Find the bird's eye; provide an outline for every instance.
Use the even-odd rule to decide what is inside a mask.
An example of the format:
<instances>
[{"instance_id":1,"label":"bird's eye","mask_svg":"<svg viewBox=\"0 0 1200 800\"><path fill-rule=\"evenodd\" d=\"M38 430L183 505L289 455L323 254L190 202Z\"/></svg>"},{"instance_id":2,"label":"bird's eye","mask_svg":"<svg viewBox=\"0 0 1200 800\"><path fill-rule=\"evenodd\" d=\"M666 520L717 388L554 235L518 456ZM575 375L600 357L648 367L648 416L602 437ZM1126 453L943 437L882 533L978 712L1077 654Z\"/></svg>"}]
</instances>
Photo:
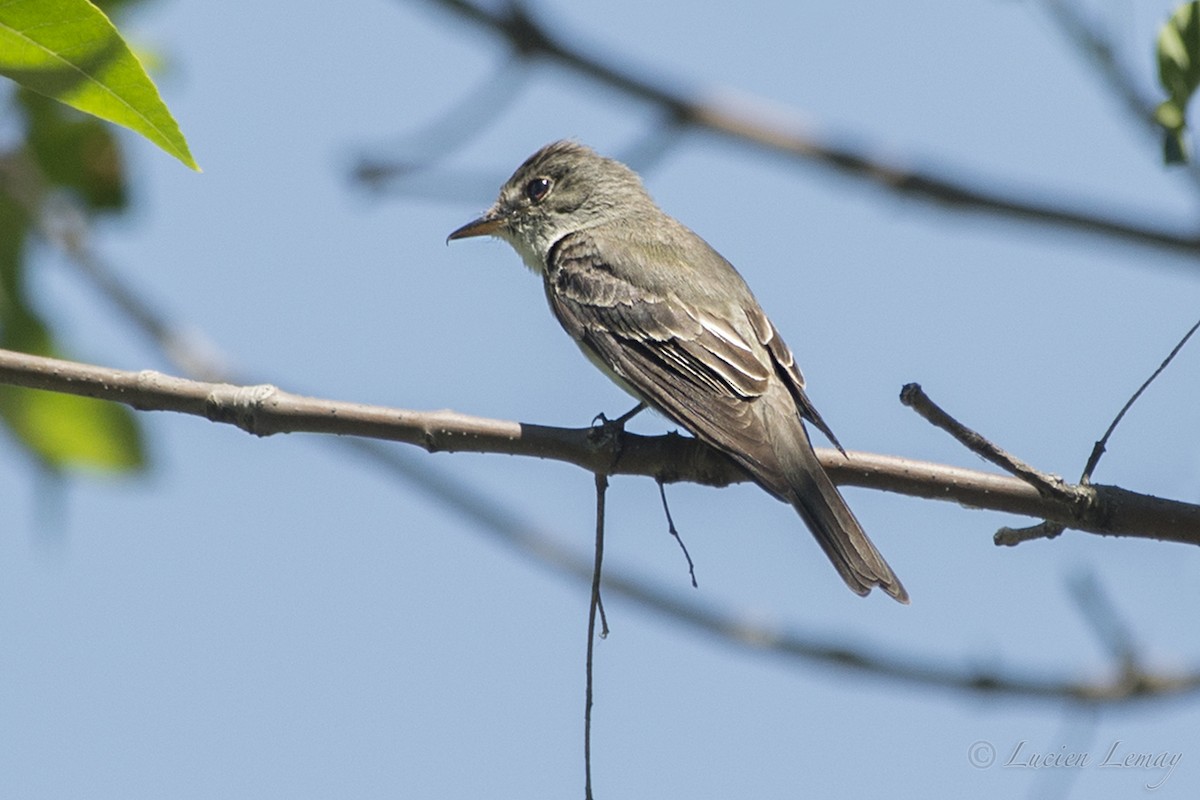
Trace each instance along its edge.
<instances>
[{"instance_id":1,"label":"bird's eye","mask_svg":"<svg viewBox=\"0 0 1200 800\"><path fill-rule=\"evenodd\" d=\"M528 199L533 203L537 203L544 199L549 192L551 187L551 180L542 176L531 180L525 185L525 193Z\"/></svg>"}]
</instances>

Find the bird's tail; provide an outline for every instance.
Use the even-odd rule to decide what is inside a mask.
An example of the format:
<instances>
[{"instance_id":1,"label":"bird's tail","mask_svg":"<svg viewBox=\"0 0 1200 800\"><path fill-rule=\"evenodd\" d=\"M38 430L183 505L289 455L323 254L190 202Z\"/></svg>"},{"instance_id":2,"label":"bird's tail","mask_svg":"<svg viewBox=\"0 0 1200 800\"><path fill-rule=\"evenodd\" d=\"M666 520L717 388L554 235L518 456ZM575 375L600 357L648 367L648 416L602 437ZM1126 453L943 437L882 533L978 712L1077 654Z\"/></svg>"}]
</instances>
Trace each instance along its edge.
<instances>
[{"instance_id":1,"label":"bird's tail","mask_svg":"<svg viewBox=\"0 0 1200 800\"><path fill-rule=\"evenodd\" d=\"M866 595L877 585L897 601L907 604L910 598L900 581L866 534L817 458L801 424L791 429L795 436L789 437L781 431L776 432L794 441L776 441L774 448L787 486L779 486L774 490L794 506L847 585L859 595Z\"/></svg>"},{"instance_id":2,"label":"bird's tail","mask_svg":"<svg viewBox=\"0 0 1200 800\"><path fill-rule=\"evenodd\" d=\"M835 486L810 451L815 468L792 475L793 491L788 499L800 514L826 554L848 586L859 595L866 595L876 585L899 602L908 604L909 600L907 592L891 568L868 537Z\"/></svg>"}]
</instances>

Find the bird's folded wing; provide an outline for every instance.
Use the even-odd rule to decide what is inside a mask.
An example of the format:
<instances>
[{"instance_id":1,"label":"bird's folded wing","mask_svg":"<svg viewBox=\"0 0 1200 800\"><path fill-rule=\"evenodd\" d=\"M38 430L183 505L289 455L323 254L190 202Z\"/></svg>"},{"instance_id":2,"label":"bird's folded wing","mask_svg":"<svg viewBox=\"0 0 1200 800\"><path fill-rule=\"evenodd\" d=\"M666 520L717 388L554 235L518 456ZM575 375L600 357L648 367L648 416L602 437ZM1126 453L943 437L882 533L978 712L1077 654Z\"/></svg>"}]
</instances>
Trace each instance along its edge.
<instances>
[{"instance_id":1,"label":"bird's folded wing","mask_svg":"<svg viewBox=\"0 0 1200 800\"><path fill-rule=\"evenodd\" d=\"M552 253L553 262L546 274L548 299L556 316L567 331L648 401L693 433L740 459L753 472L762 466L759 458L769 456L768 433L752 401L767 391L775 369L763 348L747 341L727 320L681 300L677 295L634 285L621 276L622 270L602 261L591 247L573 247Z\"/></svg>"},{"instance_id":2,"label":"bird's folded wing","mask_svg":"<svg viewBox=\"0 0 1200 800\"><path fill-rule=\"evenodd\" d=\"M770 354L778 373L784 381L795 401L800 414L822 432L834 446L844 454L846 452L805 393L805 381L792 352L763 311L759 307L747 310L747 316L761 344L765 346Z\"/></svg>"}]
</instances>

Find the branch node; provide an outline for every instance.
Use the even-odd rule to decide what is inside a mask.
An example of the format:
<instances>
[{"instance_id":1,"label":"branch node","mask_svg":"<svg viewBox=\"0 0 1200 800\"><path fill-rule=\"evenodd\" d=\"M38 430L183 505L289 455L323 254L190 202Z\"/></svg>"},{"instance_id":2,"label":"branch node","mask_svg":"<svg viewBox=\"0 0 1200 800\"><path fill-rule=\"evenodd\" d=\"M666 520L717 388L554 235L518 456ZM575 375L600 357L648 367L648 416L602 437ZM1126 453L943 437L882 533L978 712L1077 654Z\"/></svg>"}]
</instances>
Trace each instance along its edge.
<instances>
[{"instance_id":1,"label":"branch node","mask_svg":"<svg viewBox=\"0 0 1200 800\"><path fill-rule=\"evenodd\" d=\"M205 414L210 421L228 423L257 436L267 436L274 432L271 428L262 421L260 413L263 407L279 390L269 383L242 387L229 385L221 385L211 390L205 399Z\"/></svg>"}]
</instances>

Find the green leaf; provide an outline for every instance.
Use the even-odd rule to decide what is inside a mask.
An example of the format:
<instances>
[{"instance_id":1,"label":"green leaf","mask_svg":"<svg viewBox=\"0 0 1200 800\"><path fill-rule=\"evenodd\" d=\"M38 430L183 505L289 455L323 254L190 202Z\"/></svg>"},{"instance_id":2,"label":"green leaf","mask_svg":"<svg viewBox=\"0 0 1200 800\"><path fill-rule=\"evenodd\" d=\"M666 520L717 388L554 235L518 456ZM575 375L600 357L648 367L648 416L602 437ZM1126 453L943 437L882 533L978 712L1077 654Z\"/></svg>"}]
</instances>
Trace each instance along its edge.
<instances>
[{"instance_id":1,"label":"green leaf","mask_svg":"<svg viewBox=\"0 0 1200 800\"><path fill-rule=\"evenodd\" d=\"M136 131L191 168L199 170L177 125L146 72L104 13L87 0L6 0L0 3L0 73L28 88L80 110Z\"/></svg>"},{"instance_id":2,"label":"green leaf","mask_svg":"<svg viewBox=\"0 0 1200 800\"><path fill-rule=\"evenodd\" d=\"M31 219L25 208L8 195L0 192L0 341L9 338L11 329L17 319L28 314L25 304L23 282L24 275L23 270L25 247L28 236L32 230Z\"/></svg>"},{"instance_id":3,"label":"green leaf","mask_svg":"<svg viewBox=\"0 0 1200 800\"><path fill-rule=\"evenodd\" d=\"M20 444L51 468L88 467L111 471L128 471L142 468L145 463L143 441L136 418L129 409L109 402L10 386L0 386L0 419ZM44 355L57 355L52 334L25 297L22 253L29 226L28 216L17 203L0 193L0 347Z\"/></svg>"},{"instance_id":4,"label":"green leaf","mask_svg":"<svg viewBox=\"0 0 1200 800\"><path fill-rule=\"evenodd\" d=\"M140 430L130 410L113 403L89 398L3 385L0 389L0 415L18 440L52 468L89 467L109 471L133 471L145 466L145 457Z\"/></svg>"},{"instance_id":5,"label":"green leaf","mask_svg":"<svg viewBox=\"0 0 1200 800\"><path fill-rule=\"evenodd\" d=\"M87 467L109 471L138 471L146 465L141 430L132 412L123 406L101 400L5 385L0 387L0 417L20 444L51 468ZM8 315L4 322L3 344L6 348L55 357L62 357L43 323L27 309L22 308L19 313Z\"/></svg>"},{"instance_id":6,"label":"green leaf","mask_svg":"<svg viewBox=\"0 0 1200 800\"><path fill-rule=\"evenodd\" d=\"M1200 2L1188 2L1178 7L1160 31L1157 48L1159 80L1168 97L1155 111L1155 119L1164 129L1164 159L1168 164L1187 162L1188 156L1185 136L1186 130L1186 110L1192 96L1200 84Z\"/></svg>"},{"instance_id":7,"label":"green leaf","mask_svg":"<svg viewBox=\"0 0 1200 800\"><path fill-rule=\"evenodd\" d=\"M22 446L51 468L88 467L109 471L138 471L146 465L141 430L131 410L114 403L89 398L5 385L0 387L0 418ZM22 308L20 313L8 315L4 321L3 345L9 349L62 358L44 324L31 312Z\"/></svg>"}]
</instances>

